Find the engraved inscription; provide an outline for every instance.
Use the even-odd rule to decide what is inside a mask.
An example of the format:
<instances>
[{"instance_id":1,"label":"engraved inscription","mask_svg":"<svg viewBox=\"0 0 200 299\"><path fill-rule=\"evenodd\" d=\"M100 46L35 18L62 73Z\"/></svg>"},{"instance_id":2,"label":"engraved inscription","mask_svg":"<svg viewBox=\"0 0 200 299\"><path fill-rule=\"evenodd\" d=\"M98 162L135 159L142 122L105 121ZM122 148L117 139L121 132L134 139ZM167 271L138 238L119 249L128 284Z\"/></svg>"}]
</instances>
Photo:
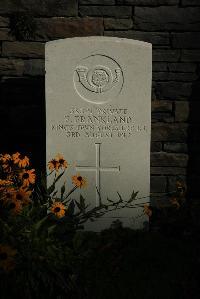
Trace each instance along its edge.
<instances>
[{"instance_id":1,"label":"engraved inscription","mask_svg":"<svg viewBox=\"0 0 200 299\"><path fill-rule=\"evenodd\" d=\"M119 64L112 58L102 54L94 54L82 59L76 68L74 74L74 86L76 91L81 98L91 103L100 104L108 102L118 96L122 89L124 81L123 76L122 70Z\"/></svg>"},{"instance_id":2,"label":"engraved inscription","mask_svg":"<svg viewBox=\"0 0 200 299\"><path fill-rule=\"evenodd\" d=\"M127 108L116 108L113 106L106 108L94 107L89 107L91 108L72 107L63 114L63 120L51 124L51 130L59 134L64 134L68 138L88 138L92 139L109 138L121 138L126 139L137 134L143 134L147 133L147 128L146 124L140 123L136 120L136 116L134 112L130 112Z\"/></svg>"}]
</instances>

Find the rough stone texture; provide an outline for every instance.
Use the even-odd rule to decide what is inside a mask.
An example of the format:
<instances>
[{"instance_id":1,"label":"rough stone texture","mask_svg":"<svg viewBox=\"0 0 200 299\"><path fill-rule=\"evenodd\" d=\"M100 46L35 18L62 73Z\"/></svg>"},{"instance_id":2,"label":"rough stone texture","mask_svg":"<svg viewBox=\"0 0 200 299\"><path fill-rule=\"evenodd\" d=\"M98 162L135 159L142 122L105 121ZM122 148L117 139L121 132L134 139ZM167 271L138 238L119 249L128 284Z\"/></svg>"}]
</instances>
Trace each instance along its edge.
<instances>
[{"instance_id":1,"label":"rough stone texture","mask_svg":"<svg viewBox=\"0 0 200 299\"><path fill-rule=\"evenodd\" d=\"M200 5L199 0L182 0L181 4L184 6L199 6Z\"/></svg>"},{"instance_id":2,"label":"rough stone texture","mask_svg":"<svg viewBox=\"0 0 200 299\"><path fill-rule=\"evenodd\" d=\"M152 43L154 45L158 45L162 46L165 45L169 45L169 33L164 33L154 32L148 33L150 32L145 32L129 30L130 31L106 31L105 34L107 36L111 36L127 38L139 40Z\"/></svg>"},{"instance_id":3,"label":"rough stone texture","mask_svg":"<svg viewBox=\"0 0 200 299\"><path fill-rule=\"evenodd\" d=\"M178 122L187 122L189 118L190 110L189 102L185 101L176 101L175 104L175 121Z\"/></svg>"},{"instance_id":4,"label":"rough stone texture","mask_svg":"<svg viewBox=\"0 0 200 299\"><path fill-rule=\"evenodd\" d=\"M190 72L188 73L192 72L192 73L196 71L197 67L198 66L194 63L189 63L179 62L177 63L169 63L167 64L167 68L168 68L170 72Z\"/></svg>"},{"instance_id":5,"label":"rough stone texture","mask_svg":"<svg viewBox=\"0 0 200 299\"><path fill-rule=\"evenodd\" d=\"M10 30L7 28L0 28L0 41L6 40L7 41L13 41L15 38L10 34Z\"/></svg>"},{"instance_id":6,"label":"rough stone texture","mask_svg":"<svg viewBox=\"0 0 200 299\"><path fill-rule=\"evenodd\" d=\"M25 75L36 76L43 76L45 73L45 61L41 59L29 59L24 61L24 70L23 74Z\"/></svg>"},{"instance_id":7,"label":"rough stone texture","mask_svg":"<svg viewBox=\"0 0 200 299\"><path fill-rule=\"evenodd\" d=\"M3 42L2 49L2 54L3 56L12 57L26 57L39 58L43 58L44 56L44 45L43 43L35 42Z\"/></svg>"},{"instance_id":8,"label":"rough stone texture","mask_svg":"<svg viewBox=\"0 0 200 299\"><path fill-rule=\"evenodd\" d=\"M161 167L157 166L159 167L151 167L151 174L154 175L173 175L171 176L178 175L186 175L187 171L186 173L186 168L182 167Z\"/></svg>"},{"instance_id":9,"label":"rough stone texture","mask_svg":"<svg viewBox=\"0 0 200 299\"><path fill-rule=\"evenodd\" d=\"M179 3L179 0L117 0L117 3L122 4L129 4L137 6L151 6L168 5L175 5Z\"/></svg>"},{"instance_id":10,"label":"rough stone texture","mask_svg":"<svg viewBox=\"0 0 200 299\"><path fill-rule=\"evenodd\" d=\"M185 73L195 73L195 72L197 69L197 65L196 63L182 62L175 62L177 63L171 62L154 62L153 65L153 71L156 72L171 72L178 73L176 72Z\"/></svg>"},{"instance_id":11,"label":"rough stone texture","mask_svg":"<svg viewBox=\"0 0 200 299\"><path fill-rule=\"evenodd\" d=\"M198 77L199 76L195 73L188 73L168 72L153 72L153 80L156 81L173 81L186 82L195 81Z\"/></svg>"},{"instance_id":12,"label":"rough stone texture","mask_svg":"<svg viewBox=\"0 0 200 299\"><path fill-rule=\"evenodd\" d=\"M81 18L77 19L73 18L68 19L66 18L47 18L43 19L41 18L37 20L37 26L38 30L36 32L36 40L45 41L70 37L81 36L102 35L103 33L103 20L99 18L85 18L81 19Z\"/></svg>"},{"instance_id":13,"label":"rough stone texture","mask_svg":"<svg viewBox=\"0 0 200 299\"><path fill-rule=\"evenodd\" d=\"M120 30L131 29L133 26L133 20L131 19L119 19L109 18L105 18L104 21L104 28L107 30L118 30L122 29ZM107 32L105 32L106 34L104 35L107 35ZM113 34L115 33L113 32L112 32Z\"/></svg>"},{"instance_id":14,"label":"rough stone texture","mask_svg":"<svg viewBox=\"0 0 200 299\"><path fill-rule=\"evenodd\" d=\"M182 100L188 100L191 95L192 91L192 83L188 83L180 82L168 81L170 82L156 82L155 86L156 94L158 99L170 99L175 100L173 99Z\"/></svg>"},{"instance_id":15,"label":"rough stone texture","mask_svg":"<svg viewBox=\"0 0 200 299\"><path fill-rule=\"evenodd\" d=\"M84 5L115 5L115 0L80 0L79 3L79 4Z\"/></svg>"},{"instance_id":16,"label":"rough stone texture","mask_svg":"<svg viewBox=\"0 0 200 299\"><path fill-rule=\"evenodd\" d=\"M39 160L45 161L45 125L43 120L36 117L34 130L30 130L23 127L18 135L15 129L15 121L24 110L19 106L30 105L30 110L35 104L44 108L44 55L43 44L34 42L77 36L104 35L122 37L147 41L153 43L153 65L152 104L153 138L150 151L162 154L157 161L164 160L164 166L153 166L151 170L152 175L174 177L187 174L191 189L195 188L195 196L200 192L193 181L199 182L200 170L199 154L200 150L200 120L199 116L200 106L199 96L200 90L199 72L200 68L200 0L78 0L0 0L0 7L0 56L0 82L0 122L3 128L2 137L3 142L0 141L1 151L8 151L23 150L32 157L37 166ZM36 33L35 40L23 42L15 41L15 37L10 35L10 16L17 12L30 12L34 15L38 29ZM190 158L189 167L183 166L170 166L166 162L166 154L170 155L171 163L180 162L182 158L172 155L181 155L186 152L187 145ZM82 14L90 16L98 16L98 18L84 18ZM160 197L162 193L155 190L154 195ZM42 153L38 148L43 148L43 158ZM194 172L196 177L192 178Z\"/></svg>"},{"instance_id":17,"label":"rough stone texture","mask_svg":"<svg viewBox=\"0 0 200 299\"><path fill-rule=\"evenodd\" d=\"M135 28L142 30L155 31L175 30L188 31L192 30L197 31L200 29L200 8L185 8L175 7L161 6L156 8L142 7L135 7Z\"/></svg>"},{"instance_id":18,"label":"rough stone texture","mask_svg":"<svg viewBox=\"0 0 200 299\"><path fill-rule=\"evenodd\" d=\"M153 49L153 61L159 61L164 62L162 61L171 62L177 61L176 62L180 59L180 54L182 53L178 50L164 49Z\"/></svg>"},{"instance_id":19,"label":"rough stone texture","mask_svg":"<svg viewBox=\"0 0 200 299\"><path fill-rule=\"evenodd\" d=\"M171 113L152 113L152 123L159 122L169 123L173 123L174 121L174 116L171 115Z\"/></svg>"},{"instance_id":20,"label":"rough stone texture","mask_svg":"<svg viewBox=\"0 0 200 299\"><path fill-rule=\"evenodd\" d=\"M80 6L79 11L81 16L98 16L121 18L127 18L131 16L132 14L132 7L130 6L109 6L111 7L103 6Z\"/></svg>"},{"instance_id":21,"label":"rough stone texture","mask_svg":"<svg viewBox=\"0 0 200 299\"><path fill-rule=\"evenodd\" d=\"M165 63L161 62L155 62L154 60L152 67L152 71L154 72L158 71L159 72L168 71L168 63L164 62Z\"/></svg>"},{"instance_id":22,"label":"rough stone texture","mask_svg":"<svg viewBox=\"0 0 200 299\"><path fill-rule=\"evenodd\" d=\"M0 27L8 27L9 25L9 18L3 17L0 16Z\"/></svg>"},{"instance_id":23,"label":"rough stone texture","mask_svg":"<svg viewBox=\"0 0 200 299\"><path fill-rule=\"evenodd\" d=\"M188 163L188 155L184 154L170 153L160 152L156 152L151 154L151 166L168 167L173 167L171 166L180 167L186 167Z\"/></svg>"},{"instance_id":24,"label":"rough stone texture","mask_svg":"<svg viewBox=\"0 0 200 299\"><path fill-rule=\"evenodd\" d=\"M185 32L183 33L173 33L172 36L172 46L175 48L200 48L200 32Z\"/></svg>"},{"instance_id":25,"label":"rough stone texture","mask_svg":"<svg viewBox=\"0 0 200 299\"><path fill-rule=\"evenodd\" d=\"M188 131L187 125L183 124L166 124L154 123L156 124L152 124L152 141L167 141L182 142L186 142L187 138L187 129Z\"/></svg>"},{"instance_id":26,"label":"rough stone texture","mask_svg":"<svg viewBox=\"0 0 200 299\"><path fill-rule=\"evenodd\" d=\"M173 109L172 104L174 104L170 101L165 101L153 100L152 103L152 112L172 112L172 107Z\"/></svg>"},{"instance_id":27,"label":"rough stone texture","mask_svg":"<svg viewBox=\"0 0 200 299\"><path fill-rule=\"evenodd\" d=\"M1 0L0 3L0 14L14 14L17 12L29 12L37 16L75 16L78 14L78 5L77 0L43 0L41 3L41 0Z\"/></svg>"},{"instance_id":28,"label":"rough stone texture","mask_svg":"<svg viewBox=\"0 0 200 299\"><path fill-rule=\"evenodd\" d=\"M198 50L182 50L181 61L193 62L197 61L195 62L200 62L200 51Z\"/></svg>"},{"instance_id":29,"label":"rough stone texture","mask_svg":"<svg viewBox=\"0 0 200 299\"><path fill-rule=\"evenodd\" d=\"M151 142L151 151L153 152L157 152L162 150L162 142Z\"/></svg>"},{"instance_id":30,"label":"rough stone texture","mask_svg":"<svg viewBox=\"0 0 200 299\"><path fill-rule=\"evenodd\" d=\"M188 147L186 143L164 143L164 148L163 146L164 151L168 152L181 153L187 153L188 151Z\"/></svg>"},{"instance_id":31,"label":"rough stone texture","mask_svg":"<svg viewBox=\"0 0 200 299\"><path fill-rule=\"evenodd\" d=\"M151 176L151 192L165 192L166 190L167 185L167 181L165 176Z\"/></svg>"},{"instance_id":32,"label":"rough stone texture","mask_svg":"<svg viewBox=\"0 0 200 299\"><path fill-rule=\"evenodd\" d=\"M13 76L11 75L17 76L21 76L23 75L24 65L24 61L20 59L14 59L0 58L0 76L4 75L9 76Z\"/></svg>"}]
</instances>

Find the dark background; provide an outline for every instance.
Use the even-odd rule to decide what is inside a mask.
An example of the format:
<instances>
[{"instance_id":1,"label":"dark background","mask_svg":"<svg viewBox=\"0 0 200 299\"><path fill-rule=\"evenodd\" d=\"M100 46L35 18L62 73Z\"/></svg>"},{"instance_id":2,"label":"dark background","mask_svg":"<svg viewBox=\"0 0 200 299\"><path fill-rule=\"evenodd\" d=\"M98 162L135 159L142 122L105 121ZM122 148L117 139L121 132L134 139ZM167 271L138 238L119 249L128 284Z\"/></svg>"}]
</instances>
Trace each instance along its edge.
<instances>
[{"instance_id":1,"label":"dark background","mask_svg":"<svg viewBox=\"0 0 200 299\"><path fill-rule=\"evenodd\" d=\"M152 96L152 129L151 186L152 198L165 200L165 193L174 190L177 177L187 181L189 200L193 217L198 222L199 217L200 153L200 126L199 115L200 101L199 97L200 87L200 0L55 0L0 0L0 126L1 130L0 153L19 151L28 155L32 158L34 167L41 167L45 165L45 96L44 73L44 46L47 41L66 37L100 35L130 38L153 43L153 73Z\"/></svg>"}]
</instances>

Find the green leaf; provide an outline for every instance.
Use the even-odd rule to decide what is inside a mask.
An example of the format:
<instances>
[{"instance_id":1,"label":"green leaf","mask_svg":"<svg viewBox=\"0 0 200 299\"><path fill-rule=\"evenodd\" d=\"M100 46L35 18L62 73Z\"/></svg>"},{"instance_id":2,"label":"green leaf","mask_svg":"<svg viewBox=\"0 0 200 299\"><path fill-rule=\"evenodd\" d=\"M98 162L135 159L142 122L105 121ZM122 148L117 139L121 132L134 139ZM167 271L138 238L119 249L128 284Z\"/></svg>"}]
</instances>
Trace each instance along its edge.
<instances>
[{"instance_id":1,"label":"green leaf","mask_svg":"<svg viewBox=\"0 0 200 299\"><path fill-rule=\"evenodd\" d=\"M119 193L118 191L117 193L119 197L119 202L123 202L123 200L120 194Z\"/></svg>"},{"instance_id":2,"label":"green leaf","mask_svg":"<svg viewBox=\"0 0 200 299\"><path fill-rule=\"evenodd\" d=\"M81 205L76 199L75 202L80 211L82 211Z\"/></svg>"},{"instance_id":3,"label":"green leaf","mask_svg":"<svg viewBox=\"0 0 200 299\"><path fill-rule=\"evenodd\" d=\"M53 193L52 197L53 197L57 194L58 190L57 190Z\"/></svg>"},{"instance_id":4,"label":"green leaf","mask_svg":"<svg viewBox=\"0 0 200 299\"><path fill-rule=\"evenodd\" d=\"M55 189L55 183L54 183L47 189L47 193L50 195Z\"/></svg>"},{"instance_id":5,"label":"green leaf","mask_svg":"<svg viewBox=\"0 0 200 299\"><path fill-rule=\"evenodd\" d=\"M79 210L83 213L84 213L86 208L85 201L84 197L81 195L80 196L80 201L79 203L76 199L75 202Z\"/></svg>"},{"instance_id":6,"label":"green leaf","mask_svg":"<svg viewBox=\"0 0 200 299\"><path fill-rule=\"evenodd\" d=\"M136 192L133 190L131 197L128 201L128 203L134 200L138 200L136 198L139 192L139 191Z\"/></svg>"},{"instance_id":7,"label":"green leaf","mask_svg":"<svg viewBox=\"0 0 200 299\"><path fill-rule=\"evenodd\" d=\"M63 199L63 196L65 192L65 182L61 188L61 199Z\"/></svg>"},{"instance_id":8,"label":"green leaf","mask_svg":"<svg viewBox=\"0 0 200 299\"><path fill-rule=\"evenodd\" d=\"M80 202L81 210L83 213L84 215L87 207L85 203L85 199L81 194L80 197Z\"/></svg>"},{"instance_id":9,"label":"green leaf","mask_svg":"<svg viewBox=\"0 0 200 299\"><path fill-rule=\"evenodd\" d=\"M75 207L74 199L73 201L72 199L68 207L67 214L71 216L73 216Z\"/></svg>"},{"instance_id":10,"label":"green leaf","mask_svg":"<svg viewBox=\"0 0 200 299\"><path fill-rule=\"evenodd\" d=\"M85 210L85 199L81 194L80 197L80 204L83 210L84 208Z\"/></svg>"},{"instance_id":11,"label":"green leaf","mask_svg":"<svg viewBox=\"0 0 200 299\"><path fill-rule=\"evenodd\" d=\"M62 177L65 171L62 172L62 173L58 175L54 182L55 183Z\"/></svg>"},{"instance_id":12,"label":"green leaf","mask_svg":"<svg viewBox=\"0 0 200 299\"><path fill-rule=\"evenodd\" d=\"M114 202L107 197L107 201L112 203Z\"/></svg>"}]
</instances>

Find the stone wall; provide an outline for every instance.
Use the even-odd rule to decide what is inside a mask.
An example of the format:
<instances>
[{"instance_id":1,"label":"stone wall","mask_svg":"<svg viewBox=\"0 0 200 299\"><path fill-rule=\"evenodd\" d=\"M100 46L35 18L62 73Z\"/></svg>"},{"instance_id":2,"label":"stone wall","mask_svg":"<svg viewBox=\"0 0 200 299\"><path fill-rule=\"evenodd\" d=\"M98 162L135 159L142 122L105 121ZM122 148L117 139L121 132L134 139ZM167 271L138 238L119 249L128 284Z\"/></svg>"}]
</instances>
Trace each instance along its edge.
<instances>
[{"instance_id":1,"label":"stone wall","mask_svg":"<svg viewBox=\"0 0 200 299\"><path fill-rule=\"evenodd\" d=\"M200 0L78 0L9 0L0 0L0 39L1 43L0 52L0 95L1 152L6 152L19 150L31 155L35 164L40 165L44 164L45 158L45 122L44 53L44 45L46 41L69 37L99 35L123 37L151 42L153 46L153 75L152 98L152 127L151 190L154 198L163 198L165 193L173 190L177 176L187 180L194 205L198 204L200 171L200 159L198 154L200 149L200 126L199 115L200 101L199 97L200 85ZM33 28L27 24L29 18ZM25 33L33 30L33 35ZM30 29L23 30L23 26Z\"/></svg>"}]
</instances>

